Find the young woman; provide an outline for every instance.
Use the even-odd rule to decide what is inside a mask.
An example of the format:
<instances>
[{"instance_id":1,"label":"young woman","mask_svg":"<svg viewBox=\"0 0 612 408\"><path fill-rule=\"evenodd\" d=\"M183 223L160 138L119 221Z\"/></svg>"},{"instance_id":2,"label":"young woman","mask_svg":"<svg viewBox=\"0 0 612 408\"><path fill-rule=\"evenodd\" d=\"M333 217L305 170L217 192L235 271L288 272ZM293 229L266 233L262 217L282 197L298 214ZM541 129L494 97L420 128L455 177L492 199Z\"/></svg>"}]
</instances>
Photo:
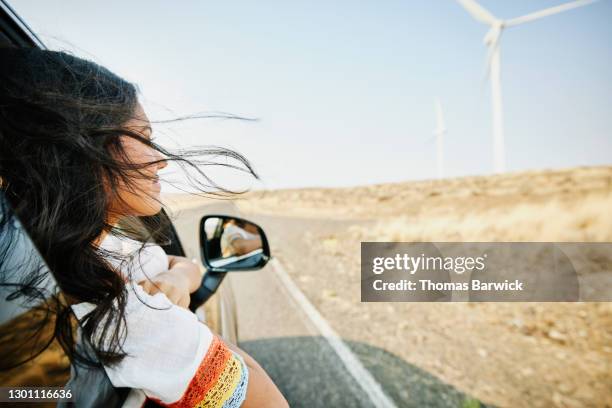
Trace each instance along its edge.
<instances>
[{"instance_id":1,"label":"young woman","mask_svg":"<svg viewBox=\"0 0 612 408\"><path fill-rule=\"evenodd\" d=\"M233 151L218 148L173 154L158 146L152 139L150 122L138 101L136 87L97 64L64 53L35 49L0 49L0 187L51 270L67 302L57 313L56 334L73 364L97 364L87 354L81 352L72 336L72 315L79 320L79 337L89 344L115 387L127 387L140 391L138 396L164 406L263 407L287 406L285 399L263 369L241 349L222 340L188 310L189 296L199 285L201 274L198 266L184 258L167 256L156 246L128 238L131 232L116 226L132 217L155 215L161 210L158 172L170 161L193 167L206 182L199 184L206 193L206 184L224 190L207 178L198 166L196 157L208 154L230 156L243 164L242 169L255 174L246 159Z\"/></svg>"}]
</instances>

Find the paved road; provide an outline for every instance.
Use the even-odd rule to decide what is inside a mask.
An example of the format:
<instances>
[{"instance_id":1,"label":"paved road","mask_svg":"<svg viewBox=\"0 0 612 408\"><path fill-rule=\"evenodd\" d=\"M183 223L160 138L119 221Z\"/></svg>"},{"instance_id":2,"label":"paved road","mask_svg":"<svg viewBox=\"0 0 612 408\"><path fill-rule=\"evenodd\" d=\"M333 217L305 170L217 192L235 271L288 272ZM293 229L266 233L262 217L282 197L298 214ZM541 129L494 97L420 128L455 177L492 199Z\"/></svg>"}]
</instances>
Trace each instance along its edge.
<instances>
[{"instance_id":1,"label":"paved road","mask_svg":"<svg viewBox=\"0 0 612 408\"><path fill-rule=\"evenodd\" d=\"M269 265L261 271L232 273L222 284L232 286L237 302L240 346L252 355L267 371L289 401L292 407L364 407L381 406L380 402L372 403L366 392L349 372L338 355L280 280L273 264ZM464 395L420 369L408 364L392 354L380 349L361 343L345 342L357 359L380 385L383 391L397 407L478 407L477 403L472 402ZM281 217L261 216L248 216L263 227L270 239L273 251L277 251L280 259L297 256L306 257L315 255L308 253L308 248L297 248L295 244L299 239L305 228L334 228L333 221L318 222L311 220L289 220ZM222 203L178 212L175 223L188 256L193 257L199 255L198 227L201 216L208 213L238 214L234 206L229 203Z\"/></svg>"}]
</instances>

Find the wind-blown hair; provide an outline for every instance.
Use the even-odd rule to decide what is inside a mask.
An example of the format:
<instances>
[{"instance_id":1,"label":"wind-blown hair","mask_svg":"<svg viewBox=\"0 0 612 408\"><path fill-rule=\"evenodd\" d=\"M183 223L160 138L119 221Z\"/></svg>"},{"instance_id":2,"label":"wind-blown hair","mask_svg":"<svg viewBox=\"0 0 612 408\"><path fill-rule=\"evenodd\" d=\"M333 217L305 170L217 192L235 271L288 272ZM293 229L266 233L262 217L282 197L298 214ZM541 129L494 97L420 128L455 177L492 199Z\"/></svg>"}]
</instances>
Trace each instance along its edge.
<instances>
[{"instance_id":1,"label":"wind-blown hair","mask_svg":"<svg viewBox=\"0 0 612 408\"><path fill-rule=\"evenodd\" d=\"M69 309L70 303L89 302L97 307L81 321L82 335L95 351L102 364L118 363L125 355L121 346L125 330L126 285L124 279L104 260L105 255L93 242L105 231L110 233L112 226L106 223L111 201L119 199L119 185L130 186L136 176L146 177L142 169L155 163L135 164L118 158L128 158L118 137L127 135L160 152L166 161L175 161L184 168L192 168L195 175L186 173L200 193L223 194L235 193L213 182L202 170L203 166L217 163L202 158L211 156L232 159L239 164L219 163L257 176L246 158L234 151L218 147L200 148L172 153L124 125L133 118L138 102L137 87L97 64L62 52L35 49L0 48L0 179L0 188L52 272L66 299L65 305L56 314L56 337L72 361L95 364L92 360L78 353L74 346L73 332L74 318ZM22 287L23 293L33 293L32 288ZM31 273L45 273L38 269ZM27 282L38 281L30 277Z\"/></svg>"}]
</instances>

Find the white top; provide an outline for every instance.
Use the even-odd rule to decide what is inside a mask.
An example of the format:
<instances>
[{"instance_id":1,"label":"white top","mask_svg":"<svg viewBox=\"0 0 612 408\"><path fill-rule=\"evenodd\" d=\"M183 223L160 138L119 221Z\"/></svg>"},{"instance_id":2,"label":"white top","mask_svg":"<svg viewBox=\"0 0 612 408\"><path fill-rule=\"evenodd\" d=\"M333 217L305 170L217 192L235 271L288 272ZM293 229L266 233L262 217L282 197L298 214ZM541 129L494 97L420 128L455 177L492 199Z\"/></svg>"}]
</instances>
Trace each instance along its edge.
<instances>
[{"instance_id":1,"label":"white top","mask_svg":"<svg viewBox=\"0 0 612 408\"><path fill-rule=\"evenodd\" d=\"M117 366L104 368L112 384L116 387L127 387L138 389L131 393L128 402L134 399L134 394L142 393L166 403L178 401L183 395L202 362L213 340L213 334L209 328L198 320L195 314L184 308L175 305L161 292L151 296L136 282L153 276L168 269L168 258L162 248L156 245L148 244L142 253L131 258L128 264L122 263L121 271L130 270L132 279L127 283L128 296L125 313L127 333L123 348L128 355ZM142 244L131 239L114 237L110 235L100 245L105 249L125 254L133 254ZM71 307L79 320L94 308L93 304L82 302ZM144 395L137 396L137 405L144 400ZM115 265L115 260L108 260Z\"/></svg>"}]
</instances>

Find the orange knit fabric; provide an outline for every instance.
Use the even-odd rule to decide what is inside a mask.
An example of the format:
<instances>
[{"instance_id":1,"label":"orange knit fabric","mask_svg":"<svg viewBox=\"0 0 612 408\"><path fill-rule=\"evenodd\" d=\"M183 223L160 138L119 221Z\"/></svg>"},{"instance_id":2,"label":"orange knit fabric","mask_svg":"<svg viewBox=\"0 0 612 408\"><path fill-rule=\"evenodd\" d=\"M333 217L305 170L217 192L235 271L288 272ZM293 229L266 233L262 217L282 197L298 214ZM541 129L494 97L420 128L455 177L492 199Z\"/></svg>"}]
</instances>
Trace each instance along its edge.
<instances>
[{"instance_id":1,"label":"orange knit fabric","mask_svg":"<svg viewBox=\"0 0 612 408\"><path fill-rule=\"evenodd\" d=\"M214 334L212 342L205 356L183 395L178 401L168 404L166 404L157 399L151 398L155 402L163 406L173 408L190 408L195 407L201 404L209 390L213 387L225 368L228 361L232 356L232 353L218 336Z\"/></svg>"}]
</instances>

